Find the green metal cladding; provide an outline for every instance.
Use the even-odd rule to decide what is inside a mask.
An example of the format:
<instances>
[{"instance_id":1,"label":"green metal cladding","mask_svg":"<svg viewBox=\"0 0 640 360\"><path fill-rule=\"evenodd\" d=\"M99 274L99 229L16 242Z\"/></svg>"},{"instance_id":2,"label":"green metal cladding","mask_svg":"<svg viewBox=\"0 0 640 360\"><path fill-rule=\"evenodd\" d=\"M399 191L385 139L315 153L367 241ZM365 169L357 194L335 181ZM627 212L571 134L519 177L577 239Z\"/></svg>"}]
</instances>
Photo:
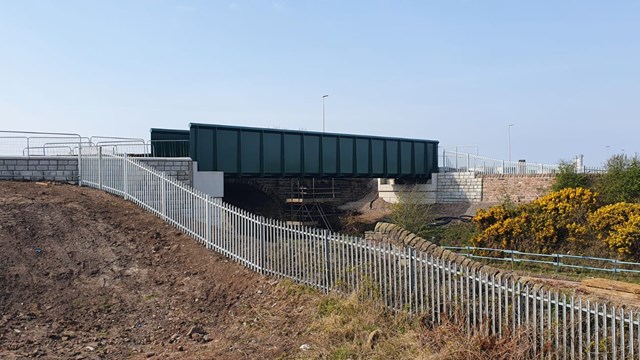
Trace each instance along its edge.
<instances>
[{"instance_id":1,"label":"green metal cladding","mask_svg":"<svg viewBox=\"0 0 640 360\"><path fill-rule=\"evenodd\" d=\"M437 141L342 134L326 133L191 123L190 128L190 153L193 160L197 161L199 171L223 171L225 176L238 177L296 177L397 178L429 178L438 168Z\"/></svg>"}]
</instances>

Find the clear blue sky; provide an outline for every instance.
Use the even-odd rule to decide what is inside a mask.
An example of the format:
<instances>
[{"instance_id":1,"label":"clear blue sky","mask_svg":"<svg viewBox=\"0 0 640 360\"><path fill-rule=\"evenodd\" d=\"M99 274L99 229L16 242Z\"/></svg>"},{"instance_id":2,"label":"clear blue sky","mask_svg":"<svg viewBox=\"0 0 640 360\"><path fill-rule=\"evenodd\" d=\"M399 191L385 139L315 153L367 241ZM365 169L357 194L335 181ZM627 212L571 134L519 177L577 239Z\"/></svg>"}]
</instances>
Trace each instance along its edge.
<instances>
[{"instance_id":1,"label":"clear blue sky","mask_svg":"<svg viewBox=\"0 0 640 360\"><path fill-rule=\"evenodd\" d=\"M87 135L149 137L149 127L186 128L192 122L318 130L322 128L322 95L328 94L326 109L327 131L435 139L445 146L477 145L482 155L507 158L508 124L512 123L512 158L551 163L584 153L587 165L601 164L609 154L639 152L640 116L640 1L504 1L280 0L177 1L161 0L91 1L0 0L0 129L17 130L78 132Z\"/></svg>"}]
</instances>

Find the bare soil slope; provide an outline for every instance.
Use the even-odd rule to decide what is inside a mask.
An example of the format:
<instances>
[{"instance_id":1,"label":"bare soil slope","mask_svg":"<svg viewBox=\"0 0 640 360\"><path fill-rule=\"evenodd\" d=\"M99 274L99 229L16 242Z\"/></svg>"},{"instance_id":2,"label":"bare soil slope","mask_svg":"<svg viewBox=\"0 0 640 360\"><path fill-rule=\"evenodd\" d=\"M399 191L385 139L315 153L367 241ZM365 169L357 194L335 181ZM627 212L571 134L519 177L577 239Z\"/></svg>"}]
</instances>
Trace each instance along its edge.
<instances>
[{"instance_id":1,"label":"bare soil slope","mask_svg":"<svg viewBox=\"0 0 640 360\"><path fill-rule=\"evenodd\" d=\"M184 359L209 359L276 358L284 354L295 354L305 341L304 332L315 305L314 296L289 293L290 289L205 249L196 242L133 204L100 191L68 185L4 182L0 183L0 359L13 359L35 357L57 359L177 358Z\"/></svg>"}]
</instances>

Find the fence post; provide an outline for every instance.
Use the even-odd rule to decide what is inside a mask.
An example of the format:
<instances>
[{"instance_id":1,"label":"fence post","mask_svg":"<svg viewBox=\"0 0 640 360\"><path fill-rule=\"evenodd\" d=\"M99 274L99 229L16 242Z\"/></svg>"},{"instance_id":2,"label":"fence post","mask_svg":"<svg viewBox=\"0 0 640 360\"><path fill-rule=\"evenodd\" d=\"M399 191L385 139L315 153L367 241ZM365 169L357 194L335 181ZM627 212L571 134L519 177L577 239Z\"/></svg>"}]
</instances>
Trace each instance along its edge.
<instances>
[{"instance_id":1,"label":"fence post","mask_svg":"<svg viewBox=\"0 0 640 360\"><path fill-rule=\"evenodd\" d=\"M126 153L123 156L123 185L124 199L128 201L128 180L127 163L128 161Z\"/></svg>"},{"instance_id":2,"label":"fence post","mask_svg":"<svg viewBox=\"0 0 640 360\"><path fill-rule=\"evenodd\" d=\"M471 154L467 153L467 158L466 171L471 171L469 170L470 168L470 155Z\"/></svg>"},{"instance_id":3,"label":"fence post","mask_svg":"<svg viewBox=\"0 0 640 360\"><path fill-rule=\"evenodd\" d=\"M206 246L208 249L212 249L211 242L211 232L212 226L210 208L210 202L209 195L205 193L205 224L206 228L205 235Z\"/></svg>"},{"instance_id":4,"label":"fence post","mask_svg":"<svg viewBox=\"0 0 640 360\"><path fill-rule=\"evenodd\" d=\"M323 259L325 278L325 292L328 293L331 286L330 282L331 276L330 252L329 250L330 245L329 240L329 231L326 229L324 229L323 244L324 249L323 250Z\"/></svg>"},{"instance_id":5,"label":"fence post","mask_svg":"<svg viewBox=\"0 0 640 360\"><path fill-rule=\"evenodd\" d=\"M443 159L442 166L446 168L447 167L446 154L446 149L443 149Z\"/></svg>"},{"instance_id":6,"label":"fence post","mask_svg":"<svg viewBox=\"0 0 640 360\"><path fill-rule=\"evenodd\" d=\"M78 151L78 184L81 188L82 184L82 137L80 137Z\"/></svg>"},{"instance_id":7,"label":"fence post","mask_svg":"<svg viewBox=\"0 0 640 360\"><path fill-rule=\"evenodd\" d=\"M102 162L102 146L99 146L98 149L98 186L101 191L103 189L102 185L103 181Z\"/></svg>"},{"instance_id":8,"label":"fence post","mask_svg":"<svg viewBox=\"0 0 640 360\"><path fill-rule=\"evenodd\" d=\"M408 303L409 307L409 313L413 312L414 307L416 307L416 313L417 309L416 304L413 303L414 294L418 293L417 292L417 288L415 285L415 267L416 265L414 260L415 256L415 249L412 247L408 247L409 251L409 271L408 278L409 276L408 282L409 281L408 285L409 293ZM451 271L450 267L448 271Z\"/></svg>"},{"instance_id":9,"label":"fence post","mask_svg":"<svg viewBox=\"0 0 640 360\"><path fill-rule=\"evenodd\" d=\"M458 153L457 148L456 146L455 153L455 172L458 172L459 171L458 164Z\"/></svg>"},{"instance_id":10,"label":"fence post","mask_svg":"<svg viewBox=\"0 0 640 360\"><path fill-rule=\"evenodd\" d=\"M258 230L260 249L260 259L259 257L260 265L260 269L262 274L266 274L265 267L266 244L266 240L265 233L266 232L265 225L264 217L260 216L259 219L259 232Z\"/></svg>"},{"instance_id":11,"label":"fence post","mask_svg":"<svg viewBox=\"0 0 640 360\"><path fill-rule=\"evenodd\" d=\"M161 213L165 220L167 219L166 194L166 190L165 173L161 171Z\"/></svg>"}]
</instances>

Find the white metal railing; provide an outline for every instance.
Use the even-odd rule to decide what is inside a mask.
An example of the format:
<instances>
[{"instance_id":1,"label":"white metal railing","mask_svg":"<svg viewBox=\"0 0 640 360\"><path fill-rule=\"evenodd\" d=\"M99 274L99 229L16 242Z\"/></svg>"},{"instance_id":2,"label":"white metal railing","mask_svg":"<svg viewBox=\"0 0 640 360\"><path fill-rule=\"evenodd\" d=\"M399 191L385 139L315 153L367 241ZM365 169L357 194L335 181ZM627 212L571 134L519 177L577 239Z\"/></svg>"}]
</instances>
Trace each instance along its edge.
<instances>
[{"instance_id":1,"label":"white metal railing","mask_svg":"<svg viewBox=\"0 0 640 360\"><path fill-rule=\"evenodd\" d=\"M554 174L559 172L560 165L554 164L547 164L518 161L509 161L489 158L473 154L453 151L443 150L441 157L440 171L445 172L474 172L480 174L522 175L535 174ZM602 173L606 172L606 168L581 166L576 170L581 173Z\"/></svg>"},{"instance_id":2,"label":"white metal railing","mask_svg":"<svg viewBox=\"0 0 640 360\"><path fill-rule=\"evenodd\" d=\"M123 155L126 154L130 156L141 157L189 157L190 149L190 144L189 140L164 140L130 141L115 141L102 141L93 144L96 146L100 146L109 150L109 152Z\"/></svg>"},{"instance_id":3,"label":"white metal railing","mask_svg":"<svg viewBox=\"0 0 640 360\"><path fill-rule=\"evenodd\" d=\"M139 157L189 157L189 140L146 140L138 138L130 138L99 136L85 137L77 134L17 131L0 131L0 156L28 157L51 156L79 156L82 147L101 146L113 153L124 154Z\"/></svg>"},{"instance_id":4,"label":"white metal railing","mask_svg":"<svg viewBox=\"0 0 640 360\"><path fill-rule=\"evenodd\" d=\"M550 254L534 253L515 250L465 246L442 246L446 249L452 250L465 257L515 263L527 263L551 265L557 268L568 268L599 271L611 272L615 274L620 273L627 273L640 274L640 263L624 261L608 258L595 257L566 254Z\"/></svg>"},{"instance_id":5,"label":"white metal railing","mask_svg":"<svg viewBox=\"0 0 640 360\"><path fill-rule=\"evenodd\" d=\"M254 215L222 202L146 166L132 158L109 153L100 147L84 148L80 176L81 184L101 189L124 197L170 223L206 246L260 273L293 280L326 291L350 292L357 290L382 301L391 309L423 314L435 324L448 320L459 322L469 333L483 331L501 337L520 330L525 332L533 345L532 355L539 358L604 359L637 359L640 355L640 314L635 310L583 299L514 279L511 274L487 271L466 262L458 262L393 244L370 241L325 230L295 225Z\"/></svg>"},{"instance_id":6,"label":"white metal railing","mask_svg":"<svg viewBox=\"0 0 640 360\"><path fill-rule=\"evenodd\" d=\"M55 133L39 132L17 131L8 131L0 130L0 155L7 156L77 156L80 152L80 146L89 145L89 139L78 134L68 133Z\"/></svg>"}]
</instances>

